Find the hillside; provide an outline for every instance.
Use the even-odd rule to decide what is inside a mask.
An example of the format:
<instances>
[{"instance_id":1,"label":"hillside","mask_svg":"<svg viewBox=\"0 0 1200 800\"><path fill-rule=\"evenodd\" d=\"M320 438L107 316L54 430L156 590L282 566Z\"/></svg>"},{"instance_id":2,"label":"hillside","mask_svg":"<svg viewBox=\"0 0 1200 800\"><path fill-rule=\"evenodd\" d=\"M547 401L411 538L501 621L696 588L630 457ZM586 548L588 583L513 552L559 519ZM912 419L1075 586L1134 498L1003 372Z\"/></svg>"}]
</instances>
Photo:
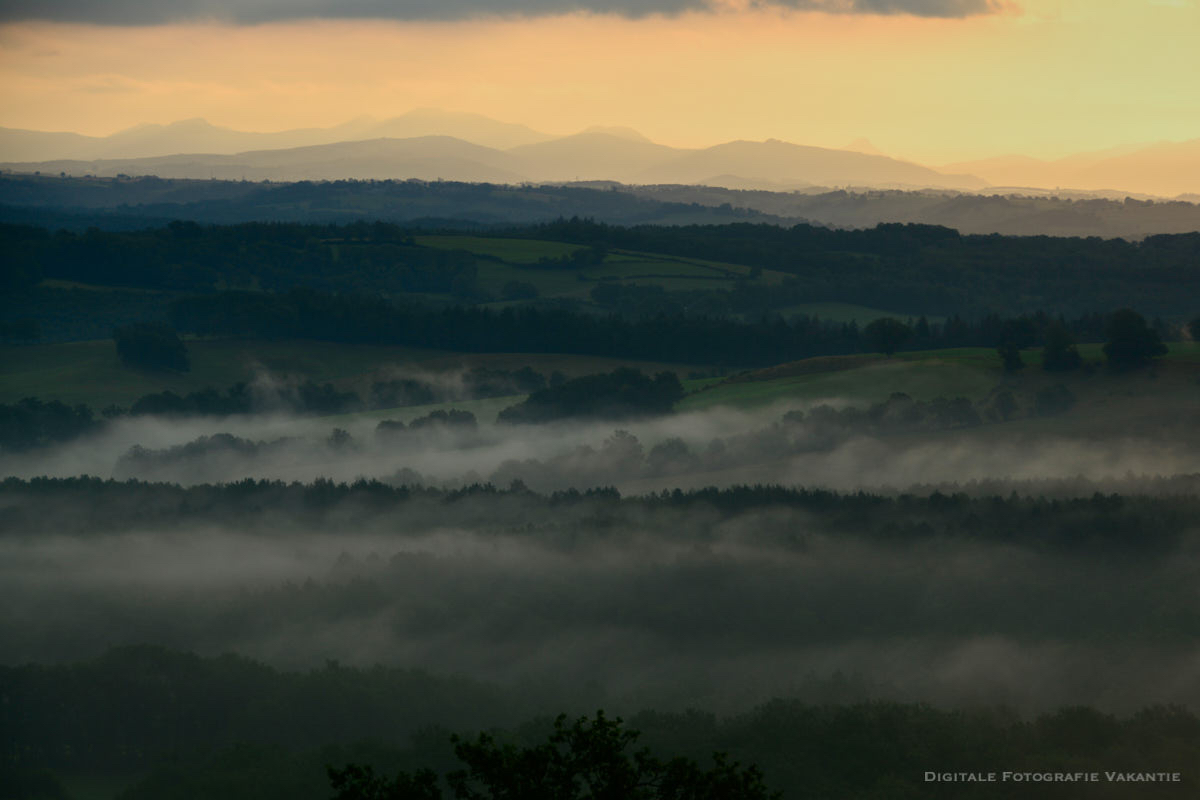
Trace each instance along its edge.
<instances>
[{"instance_id":1,"label":"hillside","mask_svg":"<svg viewBox=\"0 0 1200 800\"><path fill-rule=\"evenodd\" d=\"M25 175L0 175L0 220L66 227L137 228L178 218L209 222L260 220L328 222L368 219L485 225L537 222L576 216L613 224L685 224L741 220L788 223L811 222L855 229L890 222L940 225L975 234L1124 237L1130 239L1200 230L1200 202L1102 198L1084 194L1052 196L1042 194L988 195L946 190L907 191L858 189L830 191L811 186L802 192L681 185L626 185L607 181L573 182L563 185L477 185L451 182L375 181L287 184L242 182L237 160L230 156L219 169L238 174L239 180L207 180L189 180L77 178ZM442 163L464 169L491 155L469 145L443 142ZM512 164L500 158L485 168L510 174ZM382 139L400 164L404 150Z\"/></svg>"}]
</instances>

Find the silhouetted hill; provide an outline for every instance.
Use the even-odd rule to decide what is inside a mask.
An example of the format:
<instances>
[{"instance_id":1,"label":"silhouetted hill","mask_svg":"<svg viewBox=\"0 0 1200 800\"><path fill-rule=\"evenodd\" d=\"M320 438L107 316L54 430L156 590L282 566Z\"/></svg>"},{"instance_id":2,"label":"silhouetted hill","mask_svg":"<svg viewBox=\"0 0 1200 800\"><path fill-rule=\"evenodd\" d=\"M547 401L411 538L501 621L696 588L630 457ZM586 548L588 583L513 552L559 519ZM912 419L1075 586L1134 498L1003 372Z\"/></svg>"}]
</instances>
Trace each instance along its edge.
<instances>
[{"instance_id":1,"label":"silhouetted hill","mask_svg":"<svg viewBox=\"0 0 1200 800\"><path fill-rule=\"evenodd\" d=\"M1176 143L1169 142L1133 148L1123 148L1077 155L1053 161L1046 161L1020 156L1010 156L948 165L945 169L952 171L965 171L977 174L995 185L1040 187L1098 191L1105 190L1145 193L1168 197L1194 192L1200 189L1200 139Z\"/></svg>"},{"instance_id":2,"label":"silhouetted hill","mask_svg":"<svg viewBox=\"0 0 1200 800\"><path fill-rule=\"evenodd\" d=\"M512 169L514 160L504 152L445 136L429 136L409 139L381 139L239 153L234 155L208 154L176 155L152 158L44 162L36 165L41 172L112 177L124 174L137 176L152 175L171 179L282 180L309 180L404 179L515 183L524 178Z\"/></svg>"},{"instance_id":3,"label":"silhouetted hill","mask_svg":"<svg viewBox=\"0 0 1200 800\"><path fill-rule=\"evenodd\" d=\"M519 159L525 173L535 180L553 181L572 180L612 180L628 182L640 173L677 156L683 151L654 143L606 132L594 131L512 149L510 153Z\"/></svg>"},{"instance_id":4,"label":"silhouetted hill","mask_svg":"<svg viewBox=\"0 0 1200 800\"><path fill-rule=\"evenodd\" d=\"M105 176L152 175L164 178L282 180L408 179L515 183L536 181L614 180L629 183L700 183L742 188L775 188L785 190L809 185L898 187L981 188L985 183L970 176L944 175L932 169L880 155L791 144L775 140L763 142L733 142L697 151L659 145L627 128L597 128L560 138L478 116L422 110L381 122L361 119L330 129L305 129L275 133L246 133L213 126L203 120L189 120L166 126L145 125L103 138L0 129L0 168L15 172Z\"/></svg>"},{"instance_id":5,"label":"silhouetted hill","mask_svg":"<svg viewBox=\"0 0 1200 800\"><path fill-rule=\"evenodd\" d=\"M828 186L864 185L918 188L931 187L970 189L982 188L987 183L971 176L943 174L926 167L878 155L791 144L777 140L763 142L735 141L683 155L668 163L648 169L637 177L640 183L708 183L716 176L735 176L746 179L768 180L778 183L814 184Z\"/></svg>"},{"instance_id":6,"label":"silhouetted hill","mask_svg":"<svg viewBox=\"0 0 1200 800\"><path fill-rule=\"evenodd\" d=\"M202 119L183 120L166 125L143 124L103 137L0 128L0 159L7 161L52 161L145 158L198 153L229 155L256 150L283 149L382 138L412 138L430 136L449 136L483 146L502 149L548 140L555 137L518 124L505 123L477 114L424 109L418 109L383 121L366 116L328 128L305 128L271 132L247 132L213 125Z\"/></svg>"},{"instance_id":7,"label":"silhouetted hill","mask_svg":"<svg viewBox=\"0 0 1200 800\"><path fill-rule=\"evenodd\" d=\"M750 208L783 218L807 220L842 227L870 227L883 222L920 223L952 227L965 234L984 234L1119 237L1134 239L1161 233L1182 233L1200 230L1200 196L1189 202L1122 199L1117 200L1091 196L1055 197L1038 194L982 194L948 191L884 191L865 189L849 191L823 191L785 192L746 187L742 190L707 186L668 185L627 187L640 196L670 202Z\"/></svg>"},{"instance_id":8,"label":"silhouetted hill","mask_svg":"<svg viewBox=\"0 0 1200 800\"><path fill-rule=\"evenodd\" d=\"M682 185L628 186L606 181L559 185L495 185L458 182L362 181L271 183L211 180L76 178L13 175L0 177L0 220L74 229L95 226L108 229L134 229L175 219L220 222L259 220L330 222L374 219L446 227L536 222L575 216L616 224L680 224L746 221L785 223L808 222L851 228L872 227L884 221L948 226L967 234L984 234L1125 237L1133 240L1160 233L1182 233L1200 230L1200 205L1195 202L1116 200L1091 197L991 196L949 191L827 191L785 192ZM446 146L459 153L468 152L452 142Z\"/></svg>"},{"instance_id":9,"label":"silhouetted hill","mask_svg":"<svg viewBox=\"0 0 1200 800\"><path fill-rule=\"evenodd\" d=\"M455 182L389 181L358 181L275 183L212 180L80 178L37 176L4 176L0 178L0 220L74 229L92 226L111 229L129 229L173 219L228 223L248 221L344 222L364 219L403 222L419 221L431 228L538 222L575 216L625 224L682 224L742 221L787 222L776 217L749 210L666 202L625 192L569 186L509 186Z\"/></svg>"}]
</instances>

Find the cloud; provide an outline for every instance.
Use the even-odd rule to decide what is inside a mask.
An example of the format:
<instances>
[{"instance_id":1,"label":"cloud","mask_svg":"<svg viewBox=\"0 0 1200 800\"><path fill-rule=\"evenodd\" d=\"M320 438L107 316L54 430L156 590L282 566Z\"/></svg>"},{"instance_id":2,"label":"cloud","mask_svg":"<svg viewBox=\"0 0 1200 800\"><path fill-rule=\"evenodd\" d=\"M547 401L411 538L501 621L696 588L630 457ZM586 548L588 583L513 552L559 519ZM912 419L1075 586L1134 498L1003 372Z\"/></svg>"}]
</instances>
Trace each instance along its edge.
<instances>
[{"instance_id":1,"label":"cloud","mask_svg":"<svg viewBox=\"0 0 1200 800\"><path fill-rule=\"evenodd\" d=\"M250 24L299 19L389 19L413 21L441 21L493 16L534 17L579 12L617 15L632 18L711 10L731 4L712 0L345 0L336 3L331 0L165 0L151 5L140 0L3 0L0 4L0 22L35 20L113 25L149 25L202 20L217 20L242 24ZM738 4L761 8L784 8L852 14L901 14L931 17L960 17L997 12L1003 5L999 0L753 0Z\"/></svg>"}]
</instances>

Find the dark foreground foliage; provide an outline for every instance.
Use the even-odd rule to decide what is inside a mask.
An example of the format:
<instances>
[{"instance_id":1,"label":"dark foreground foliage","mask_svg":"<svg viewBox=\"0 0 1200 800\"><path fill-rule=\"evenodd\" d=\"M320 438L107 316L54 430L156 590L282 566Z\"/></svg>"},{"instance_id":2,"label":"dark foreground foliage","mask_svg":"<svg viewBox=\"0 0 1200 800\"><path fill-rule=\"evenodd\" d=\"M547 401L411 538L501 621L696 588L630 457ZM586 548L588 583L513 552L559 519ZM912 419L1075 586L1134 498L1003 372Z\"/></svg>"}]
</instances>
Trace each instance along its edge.
<instances>
[{"instance_id":1,"label":"dark foreground foliage","mask_svg":"<svg viewBox=\"0 0 1200 800\"><path fill-rule=\"evenodd\" d=\"M657 754L642 763L643 775L733 782L744 789L759 786L755 773L732 766L736 763L760 766L767 784L787 798L1095 798L1194 797L1199 787L1193 764L1200 749L1200 719L1184 708L1151 707L1124 717L1084 707L1062 708L1027 720L1001 708L946 710L918 704L879 701L825 706L781 698L724 718L704 711L641 711L627 716L628 730L613 722L553 727L550 719L506 701L503 690L401 670L330 665L307 673L281 672L237 656L206 658L142 646L113 651L94 661L58 666L0 667L7 702L0 709L0 726L5 742L5 786L32 785L50 797L63 797L47 769L64 776L84 770L143 774L121 800L220 797L235 800L323 800L330 797L325 765L358 765L355 769L338 768L346 798L434 797L430 794L386 794L398 772L408 772L411 786L431 785L427 773L452 774L477 793L455 797L575 797L579 794L481 793L534 770L582 770L589 762L639 769L638 761L623 751L632 729L642 732L638 742ZM1108 782L1080 784L926 782L927 771L1098 772L1181 772L1179 783ZM710 770L670 767L685 762L710 763L714 751L729 755ZM718 798L767 796L759 794L714 792L657 796ZM485 734L459 738L456 759L452 731L481 731ZM571 763L571 752L587 753L580 763Z\"/></svg>"},{"instance_id":2,"label":"dark foreground foliage","mask_svg":"<svg viewBox=\"0 0 1200 800\"><path fill-rule=\"evenodd\" d=\"M593 720L583 716L569 725L565 714L559 715L546 742L528 747L500 741L490 733L481 733L473 740L451 737L456 757L466 765L447 774L444 780L455 800L502 800L509 797L533 800L764 800L782 796L768 791L758 768L729 762L725 753L713 754L713 766L706 771L690 758L678 756L667 761L652 755L647 747L628 752L641 734L624 726L622 719L610 720L599 710ZM350 764L342 768L330 767L329 776L338 800L440 800L443 796L436 773L426 767L411 773L402 771L390 780L376 776L372 767Z\"/></svg>"}]
</instances>

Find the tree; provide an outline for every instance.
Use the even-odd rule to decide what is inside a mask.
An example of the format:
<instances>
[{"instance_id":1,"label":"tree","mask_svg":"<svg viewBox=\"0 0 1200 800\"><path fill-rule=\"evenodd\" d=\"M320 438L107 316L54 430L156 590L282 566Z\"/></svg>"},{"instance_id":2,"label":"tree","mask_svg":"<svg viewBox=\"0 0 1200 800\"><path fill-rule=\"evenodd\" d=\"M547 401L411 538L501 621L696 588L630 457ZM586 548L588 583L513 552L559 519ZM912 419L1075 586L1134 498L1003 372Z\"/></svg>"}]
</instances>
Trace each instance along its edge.
<instances>
[{"instance_id":1,"label":"tree","mask_svg":"<svg viewBox=\"0 0 1200 800\"><path fill-rule=\"evenodd\" d=\"M131 325L116 328L113 332L119 358L125 366L153 370L165 370L188 371L191 367L186 347L175 331L168 326L158 323L136 323Z\"/></svg>"},{"instance_id":2,"label":"tree","mask_svg":"<svg viewBox=\"0 0 1200 800\"><path fill-rule=\"evenodd\" d=\"M412 774L401 771L392 781L376 775L372 767L349 764L340 770L329 766L328 773L332 787L336 793L334 800L441 800L442 794L437 784L437 774L430 770L421 769Z\"/></svg>"},{"instance_id":3,"label":"tree","mask_svg":"<svg viewBox=\"0 0 1200 800\"><path fill-rule=\"evenodd\" d=\"M567 380L560 384L536 391L520 403L502 410L498 416L498 421L510 423L534 423L560 419L589 417L594 418L620 419L669 413L673 407L684 395L682 386L674 372L660 372L652 378L633 368L621 367L610 373L589 375Z\"/></svg>"},{"instance_id":4,"label":"tree","mask_svg":"<svg viewBox=\"0 0 1200 800\"><path fill-rule=\"evenodd\" d=\"M894 318L885 317L874 320L864 328L863 333L872 351L882 352L889 357L895 353L899 346L909 339L912 334L912 329L907 325Z\"/></svg>"},{"instance_id":5,"label":"tree","mask_svg":"<svg viewBox=\"0 0 1200 800\"><path fill-rule=\"evenodd\" d=\"M1194 342L1200 341L1200 315L1188 322L1187 329L1191 339Z\"/></svg>"},{"instance_id":6,"label":"tree","mask_svg":"<svg viewBox=\"0 0 1200 800\"><path fill-rule=\"evenodd\" d=\"M624 727L621 719L610 720L599 710L594 719L583 717L568 725L566 714L556 718L553 732L544 744L525 747L509 742L499 744L493 736L483 732L473 742L452 736L455 754L466 766L444 776L455 800L677 800L766 800L780 796L768 791L757 768L730 763L723 754L714 754L712 768L704 770L692 760L679 757L664 762L645 749L628 752L640 733ZM351 764L340 770L330 767L328 772L338 800L440 800L442 795L432 771L401 772L391 781L377 777L370 768Z\"/></svg>"},{"instance_id":7,"label":"tree","mask_svg":"<svg viewBox=\"0 0 1200 800\"><path fill-rule=\"evenodd\" d=\"M1167 350L1158 333L1148 326L1143 316L1129 309L1122 309L1111 314L1105 329L1106 343L1102 348L1110 366L1115 369L1130 369L1145 366L1154 358L1166 354Z\"/></svg>"},{"instance_id":8,"label":"tree","mask_svg":"<svg viewBox=\"0 0 1200 800\"><path fill-rule=\"evenodd\" d=\"M1082 359L1066 326L1060 322L1054 322L1047 327L1045 333L1045 345L1043 351L1043 370L1057 372L1074 370L1082 364Z\"/></svg>"},{"instance_id":9,"label":"tree","mask_svg":"<svg viewBox=\"0 0 1200 800\"><path fill-rule=\"evenodd\" d=\"M1022 359L1019 346L1013 342L1009 341L1001 345L998 349L998 353L1001 358L1005 372L1017 372L1025 366Z\"/></svg>"},{"instance_id":10,"label":"tree","mask_svg":"<svg viewBox=\"0 0 1200 800\"><path fill-rule=\"evenodd\" d=\"M1044 417L1053 416L1067 412L1073 407L1076 401L1076 397L1068 388L1061 384L1044 388L1038 391L1035 397L1035 413L1039 416Z\"/></svg>"},{"instance_id":11,"label":"tree","mask_svg":"<svg viewBox=\"0 0 1200 800\"><path fill-rule=\"evenodd\" d=\"M1013 418L1019 410L1019 406L1012 392L1006 390L997 394L994 398L988 411L989 417L1006 422Z\"/></svg>"}]
</instances>

